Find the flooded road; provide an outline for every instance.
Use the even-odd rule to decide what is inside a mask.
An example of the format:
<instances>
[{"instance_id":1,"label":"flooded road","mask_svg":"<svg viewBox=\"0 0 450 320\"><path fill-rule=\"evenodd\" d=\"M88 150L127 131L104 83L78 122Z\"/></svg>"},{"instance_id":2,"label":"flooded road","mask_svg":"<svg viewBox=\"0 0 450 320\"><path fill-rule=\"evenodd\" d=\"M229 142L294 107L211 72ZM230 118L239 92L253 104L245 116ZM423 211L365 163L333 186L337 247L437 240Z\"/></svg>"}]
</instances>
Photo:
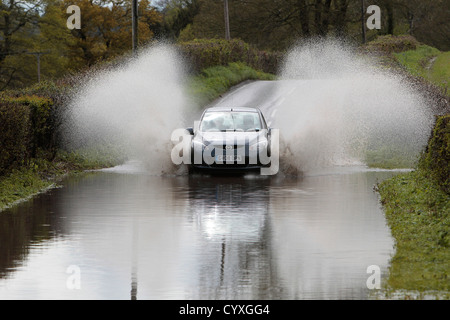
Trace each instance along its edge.
<instances>
[{"instance_id":1,"label":"flooded road","mask_svg":"<svg viewBox=\"0 0 450 320\"><path fill-rule=\"evenodd\" d=\"M272 177L154 176L135 170L132 165L88 173L65 180L62 185L0 214L0 299L368 299L371 292L367 287L367 268L372 265L380 266L382 280L386 277L390 258L393 253L393 241L377 196L373 189L374 184L396 173L391 171L370 170L363 167L338 167L294 179Z\"/></svg>"}]
</instances>

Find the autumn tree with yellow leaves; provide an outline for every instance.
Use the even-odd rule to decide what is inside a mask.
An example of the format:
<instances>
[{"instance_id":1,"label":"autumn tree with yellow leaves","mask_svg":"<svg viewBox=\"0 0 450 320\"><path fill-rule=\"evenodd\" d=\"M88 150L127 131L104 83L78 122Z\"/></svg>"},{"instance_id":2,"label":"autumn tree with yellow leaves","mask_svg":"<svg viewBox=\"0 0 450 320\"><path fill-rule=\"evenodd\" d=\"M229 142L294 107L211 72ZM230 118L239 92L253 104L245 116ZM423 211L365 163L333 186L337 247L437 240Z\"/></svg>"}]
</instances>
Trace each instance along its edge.
<instances>
[{"instance_id":1,"label":"autumn tree with yellow leaves","mask_svg":"<svg viewBox=\"0 0 450 320\"><path fill-rule=\"evenodd\" d=\"M75 5L79 6L81 11L81 29L76 29L72 30L72 35L76 40L70 47L70 53L73 63L78 66L95 64L96 62L114 57L123 53L131 49L131 1L113 1L101 0L97 1L87 0L64 0L63 6ZM161 21L161 15L155 8L151 6L149 0L143 0L139 2L139 19L138 23L139 41L141 45L149 41L153 38L154 34L153 28Z\"/></svg>"},{"instance_id":2,"label":"autumn tree with yellow leaves","mask_svg":"<svg viewBox=\"0 0 450 320\"><path fill-rule=\"evenodd\" d=\"M131 50L131 0L10 0L0 2L0 90L23 87L37 82L38 78L37 65L37 53L41 53L39 57L41 80L50 80L63 76L67 73L123 54ZM139 5L139 44L144 45L154 37L155 32L162 20L162 15L156 8L151 5L149 0L140 0ZM67 20L70 15L66 9L71 5L76 5L80 8L81 28L70 30L67 26Z\"/></svg>"}]
</instances>

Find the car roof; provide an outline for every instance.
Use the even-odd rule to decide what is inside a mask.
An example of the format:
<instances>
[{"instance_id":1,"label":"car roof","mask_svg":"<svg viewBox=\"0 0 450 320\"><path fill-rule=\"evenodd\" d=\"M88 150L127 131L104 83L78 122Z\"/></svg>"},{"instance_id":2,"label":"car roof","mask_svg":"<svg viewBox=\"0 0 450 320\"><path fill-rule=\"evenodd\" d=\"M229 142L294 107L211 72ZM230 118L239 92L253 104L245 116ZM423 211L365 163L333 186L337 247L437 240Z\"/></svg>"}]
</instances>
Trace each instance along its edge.
<instances>
[{"instance_id":1,"label":"car roof","mask_svg":"<svg viewBox=\"0 0 450 320\"><path fill-rule=\"evenodd\" d=\"M229 112L233 111L238 112L259 112L259 109L255 107L230 107L218 106L214 106L216 107L211 107L205 110L205 112L211 111L214 112L218 111L221 112Z\"/></svg>"}]
</instances>

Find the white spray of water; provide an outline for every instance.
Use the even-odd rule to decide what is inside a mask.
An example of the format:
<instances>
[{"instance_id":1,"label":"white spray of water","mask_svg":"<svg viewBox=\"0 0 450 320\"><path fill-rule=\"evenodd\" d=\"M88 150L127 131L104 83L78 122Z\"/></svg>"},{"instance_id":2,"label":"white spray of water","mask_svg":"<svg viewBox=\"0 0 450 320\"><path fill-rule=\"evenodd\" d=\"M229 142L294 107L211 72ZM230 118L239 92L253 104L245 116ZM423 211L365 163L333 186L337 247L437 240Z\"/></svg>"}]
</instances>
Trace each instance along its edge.
<instances>
[{"instance_id":1,"label":"white spray of water","mask_svg":"<svg viewBox=\"0 0 450 320\"><path fill-rule=\"evenodd\" d=\"M394 154L405 156L417 156L427 141L433 118L425 101L419 93L413 91L400 76L374 66L373 62L355 53L352 49L341 42L333 40L315 40L296 46L286 56L280 74L280 91L287 92L284 103L277 114L276 126L280 128L283 136L283 144L280 151L285 164L300 171L306 171L334 165L363 164L368 153L377 153L382 157L388 157Z\"/></svg>"},{"instance_id":2,"label":"white spray of water","mask_svg":"<svg viewBox=\"0 0 450 320\"><path fill-rule=\"evenodd\" d=\"M392 153L388 149L401 153L418 154L426 143L433 119L424 99L399 76L375 67L369 60L358 55L339 41L312 41L295 47L286 56L280 74L282 80L278 82L284 101L279 107L273 127L279 128L283 139L280 149L281 162L302 172L328 166L363 163L368 151L381 152L382 156ZM174 129L186 126L184 115L190 111L190 98L185 93L185 63L172 45L153 45L143 51L135 58L114 69L100 72L92 77L80 87L70 106L70 125L68 138L74 145L98 145L99 143L121 147L128 158L143 161L149 173L172 173L181 168L173 165L170 156L173 145L169 138Z\"/></svg>"},{"instance_id":3,"label":"white spray of water","mask_svg":"<svg viewBox=\"0 0 450 320\"><path fill-rule=\"evenodd\" d=\"M172 146L170 139L171 131L182 126L183 114L187 109L184 91L185 73L183 61L175 49L169 45L158 44L150 47L143 51L135 58L112 70L102 71L92 77L83 85L78 90L70 106L70 124L68 139L78 147L102 144L121 148L127 158L142 161L148 172L156 174L173 172L174 168L170 159L170 153Z\"/></svg>"}]
</instances>

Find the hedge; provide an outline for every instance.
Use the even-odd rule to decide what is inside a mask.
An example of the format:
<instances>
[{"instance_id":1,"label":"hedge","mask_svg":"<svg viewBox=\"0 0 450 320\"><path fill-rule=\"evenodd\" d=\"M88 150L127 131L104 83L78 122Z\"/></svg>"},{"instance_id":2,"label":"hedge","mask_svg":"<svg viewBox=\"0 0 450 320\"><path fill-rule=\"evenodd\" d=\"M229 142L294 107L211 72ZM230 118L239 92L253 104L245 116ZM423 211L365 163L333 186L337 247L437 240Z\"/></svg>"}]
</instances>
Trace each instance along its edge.
<instances>
[{"instance_id":1,"label":"hedge","mask_svg":"<svg viewBox=\"0 0 450 320\"><path fill-rule=\"evenodd\" d=\"M231 40L217 39L197 39L192 41L180 43L178 46L182 53L194 69L194 73L207 68L215 66L226 66L230 63L235 62L242 62L254 69L273 74L277 74L278 64L283 54L277 52L259 51L243 41L235 39Z\"/></svg>"},{"instance_id":2,"label":"hedge","mask_svg":"<svg viewBox=\"0 0 450 320\"><path fill-rule=\"evenodd\" d=\"M28 158L29 135L30 125L30 111L28 107L15 102L0 101L0 175L4 174L13 164L23 164Z\"/></svg>"},{"instance_id":3,"label":"hedge","mask_svg":"<svg viewBox=\"0 0 450 320\"><path fill-rule=\"evenodd\" d=\"M40 97L36 95L10 96L3 94L0 99L0 175L4 174L15 166L20 166L26 164L31 158L42 157L50 160L56 154L57 144L56 131L57 133L57 121L54 101L47 97Z\"/></svg>"},{"instance_id":4,"label":"hedge","mask_svg":"<svg viewBox=\"0 0 450 320\"><path fill-rule=\"evenodd\" d=\"M419 164L423 168L430 170L432 175L437 181L446 193L450 194L450 114L446 114L446 115L438 117L428 144L426 151Z\"/></svg>"},{"instance_id":5,"label":"hedge","mask_svg":"<svg viewBox=\"0 0 450 320\"><path fill-rule=\"evenodd\" d=\"M386 35L384 36L379 36L374 40L361 47L364 52L373 54L374 53L380 53L389 54L402 52L410 50L415 50L420 44L413 36L407 35L391 36L393 35Z\"/></svg>"}]
</instances>

